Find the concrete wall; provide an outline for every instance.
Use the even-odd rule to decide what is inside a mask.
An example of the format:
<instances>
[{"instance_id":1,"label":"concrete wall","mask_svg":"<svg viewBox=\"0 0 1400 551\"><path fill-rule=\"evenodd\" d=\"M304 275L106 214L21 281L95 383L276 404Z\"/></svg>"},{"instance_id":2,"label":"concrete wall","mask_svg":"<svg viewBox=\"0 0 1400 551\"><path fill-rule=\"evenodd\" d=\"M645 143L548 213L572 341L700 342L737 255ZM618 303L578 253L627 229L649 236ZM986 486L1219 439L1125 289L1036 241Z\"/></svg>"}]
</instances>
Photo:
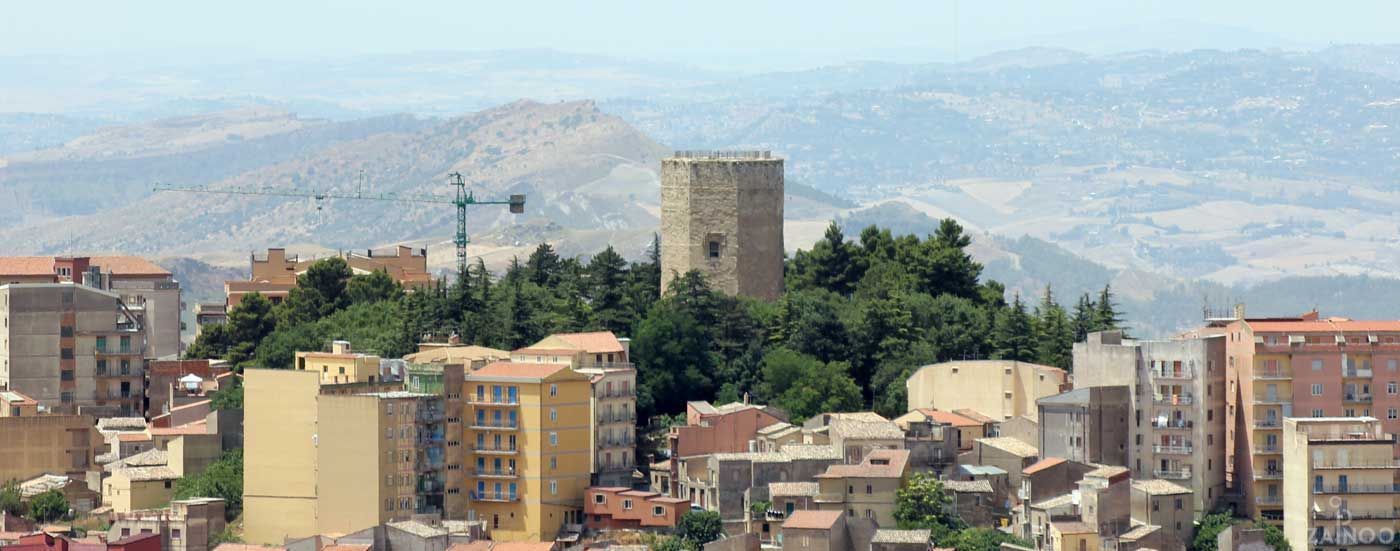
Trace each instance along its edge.
<instances>
[{"instance_id":1,"label":"concrete wall","mask_svg":"<svg viewBox=\"0 0 1400 551\"><path fill-rule=\"evenodd\" d=\"M85 415L42 415L29 417L0 417L0 458L0 481L25 480L47 473L60 473L83 479L86 471L94 467L94 457L103 447L101 437L96 431L93 418Z\"/></svg>"},{"instance_id":2,"label":"concrete wall","mask_svg":"<svg viewBox=\"0 0 1400 551\"><path fill-rule=\"evenodd\" d=\"M1056 368L1023 362L987 360L946 362L922 367L906 381L908 393L908 409L931 408L947 411L970 409L997 420L1011 419L1018 416L1037 416L1036 399L1058 394L1068 379L1066 372Z\"/></svg>"},{"instance_id":3,"label":"concrete wall","mask_svg":"<svg viewBox=\"0 0 1400 551\"><path fill-rule=\"evenodd\" d=\"M320 373L285 370L248 370L245 374L245 469L244 484L245 528L244 539L250 543L279 545L289 538L303 538L317 533L316 511L317 497L316 453L314 444L317 438L317 397L320 381Z\"/></svg>"},{"instance_id":4,"label":"concrete wall","mask_svg":"<svg viewBox=\"0 0 1400 551\"><path fill-rule=\"evenodd\" d=\"M405 481L398 476L407 474L409 485L414 482L413 463L403 461L400 454L385 454L386 444L392 446L396 441L386 439L386 430L392 430L398 438L399 424L388 425L383 419L386 415L377 398L370 396L321 396L318 401L318 443L316 447L317 475L319 479L317 499L318 533L345 533L379 524L388 516L400 512L398 499L386 505L385 498L392 499L399 494L391 494ZM410 485L407 495L413 495Z\"/></svg>"},{"instance_id":5,"label":"concrete wall","mask_svg":"<svg viewBox=\"0 0 1400 551\"><path fill-rule=\"evenodd\" d=\"M672 278L693 269L704 273L712 287L722 292L775 300L783 289L783 160L777 159L670 158L663 160L661 170L662 204L661 255L663 292ZM709 258L709 245L712 241L719 245L719 258Z\"/></svg>"}]
</instances>

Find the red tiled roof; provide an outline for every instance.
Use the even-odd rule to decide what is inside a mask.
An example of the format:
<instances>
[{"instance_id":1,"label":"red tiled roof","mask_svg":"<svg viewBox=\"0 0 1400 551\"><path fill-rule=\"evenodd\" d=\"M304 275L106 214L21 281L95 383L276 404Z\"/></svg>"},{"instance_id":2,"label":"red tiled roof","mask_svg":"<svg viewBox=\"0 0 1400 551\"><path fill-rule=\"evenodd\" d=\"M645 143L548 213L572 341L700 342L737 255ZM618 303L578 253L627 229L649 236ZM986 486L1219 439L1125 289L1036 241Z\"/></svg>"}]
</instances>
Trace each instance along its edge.
<instances>
[{"instance_id":1,"label":"red tiled roof","mask_svg":"<svg viewBox=\"0 0 1400 551\"><path fill-rule=\"evenodd\" d=\"M11 395L17 399L7 402L13 405L32 405L37 404L37 401L30 397L14 390L7 390L3 391L0 391L0 398L7 398L6 394Z\"/></svg>"},{"instance_id":2,"label":"red tiled roof","mask_svg":"<svg viewBox=\"0 0 1400 551\"><path fill-rule=\"evenodd\" d=\"M51 276L55 274L53 257L31 257L20 256L16 257L0 257L0 275L13 276Z\"/></svg>"},{"instance_id":3,"label":"red tiled roof","mask_svg":"<svg viewBox=\"0 0 1400 551\"><path fill-rule=\"evenodd\" d=\"M955 413L979 423L980 424L993 423L997 422L997 420L970 409L955 409L954 412Z\"/></svg>"},{"instance_id":4,"label":"red tiled roof","mask_svg":"<svg viewBox=\"0 0 1400 551\"><path fill-rule=\"evenodd\" d=\"M609 331L602 332L574 333L566 333L553 335L581 349L594 353L623 352L623 347L615 334Z\"/></svg>"},{"instance_id":5,"label":"red tiled roof","mask_svg":"<svg viewBox=\"0 0 1400 551\"><path fill-rule=\"evenodd\" d=\"M143 432L139 432L135 433L123 433L117 435L118 440L124 442L134 442L147 441L151 440L151 435Z\"/></svg>"},{"instance_id":6,"label":"red tiled roof","mask_svg":"<svg viewBox=\"0 0 1400 551\"><path fill-rule=\"evenodd\" d=\"M843 511L830 511L800 510L794 512L782 525L782 529L831 529L843 515Z\"/></svg>"},{"instance_id":7,"label":"red tiled roof","mask_svg":"<svg viewBox=\"0 0 1400 551\"><path fill-rule=\"evenodd\" d=\"M871 451L859 465L830 465L825 473L819 474L815 478L898 478L903 476L910 455L908 450L894 450L883 449ZM876 464L875 461L887 461L887 464Z\"/></svg>"},{"instance_id":8,"label":"red tiled roof","mask_svg":"<svg viewBox=\"0 0 1400 551\"><path fill-rule=\"evenodd\" d=\"M115 275L122 276L135 276L139 275L160 276L171 276L170 272L144 258L132 256L92 256L89 264L99 267L103 273L110 272Z\"/></svg>"},{"instance_id":9,"label":"red tiled roof","mask_svg":"<svg viewBox=\"0 0 1400 551\"><path fill-rule=\"evenodd\" d=\"M1026 475L1031 475L1058 465L1065 463L1066 459L1055 457L1047 457L1023 469L1022 473Z\"/></svg>"},{"instance_id":10,"label":"red tiled roof","mask_svg":"<svg viewBox=\"0 0 1400 551\"><path fill-rule=\"evenodd\" d=\"M964 416L955 413L928 408L922 408L918 410L932 420L938 423L957 427L972 426L982 426L982 423Z\"/></svg>"},{"instance_id":11,"label":"red tiled roof","mask_svg":"<svg viewBox=\"0 0 1400 551\"><path fill-rule=\"evenodd\" d=\"M571 356L579 352L579 350L559 348L532 348L528 347L512 351L512 354L525 354L548 355L562 355Z\"/></svg>"},{"instance_id":12,"label":"red tiled roof","mask_svg":"<svg viewBox=\"0 0 1400 551\"><path fill-rule=\"evenodd\" d=\"M1244 322L1255 332L1325 332L1329 333L1342 332L1400 332L1400 320L1377 320L1373 321L1353 320L1342 318L1329 318L1315 321L1248 321Z\"/></svg>"},{"instance_id":13,"label":"red tiled roof","mask_svg":"<svg viewBox=\"0 0 1400 551\"><path fill-rule=\"evenodd\" d=\"M186 435L199 435L208 434L208 430L206 422L202 420L175 427L166 428L162 427L154 427L149 429L151 435L173 436Z\"/></svg>"},{"instance_id":14,"label":"red tiled roof","mask_svg":"<svg viewBox=\"0 0 1400 551\"><path fill-rule=\"evenodd\" d=\"M471 373L468 377L504 377L534 379L543 379L563 370L569 369L567 365L561 364L547 364L504 362L493 362Z\"/></svg>"}]
</instances>

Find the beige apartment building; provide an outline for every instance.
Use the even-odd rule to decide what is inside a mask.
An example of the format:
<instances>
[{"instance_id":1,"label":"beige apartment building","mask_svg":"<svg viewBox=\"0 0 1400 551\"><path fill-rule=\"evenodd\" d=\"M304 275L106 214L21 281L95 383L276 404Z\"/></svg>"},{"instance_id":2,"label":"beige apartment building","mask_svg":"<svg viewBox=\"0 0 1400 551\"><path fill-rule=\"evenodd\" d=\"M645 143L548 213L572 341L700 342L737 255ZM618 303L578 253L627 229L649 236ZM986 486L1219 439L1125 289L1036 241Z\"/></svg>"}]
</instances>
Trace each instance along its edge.
<instances>
[{"instance_id":1,"label":"beige apartment building","mask_svg":"<svg viewBox=\"0 0 1400 551\"><path fill-rule=\"evenodd\" d=\"M147 358L158 358L177 355L183 353L181 313L184 309L180 286L169 271L143 258L127 256L94 256L90 257L0 257L0 284L47 283L73 283L116 293L130 315L135 318L145 335Z\"/></svg>"},{"instance_id":2,"label":"beige apartment building","mask_svg":"<svg viewBox=\"0 0 1400 551\"><path fill-rule=\"evenodd\" d=\"M65 415L42 413L38 410L38 402L15 391L0 390L0 441L5 444L0 446L0 481L25 480L44 474L63 474L81 480L95 464L95 456L104 444L95 427L93 417L86 415Z\"/></svg>"},{"instance_id":3,"label":"beige apartment building","mask_svg":"<svg viewBox=\"0 0 1400 551\"><path fill-rule=\"evenodd\" d=\"M1068 390L1068 375L1063 369L1025 362L998 360L977 361L956 361L923 366L906 381L908 401L906 410L929 408L947 411L969 409L999 421L1022 416L1034 418L1038 415L1036 400Z\"/></svg>"},{"instance_id":4,"label":"beige apartment building","mask_svg":"<svg viewBox=\"0 0 1400 551\"><path fill-rule=\"evenodd\" d=\"M1292 549L1333 550L1367 548L1393 548L1388 538L1394 536L1400 517L1400 490L1395 483L1400 470L1394 458L1395 435L1384 432L1381 422L1373 417L1324 418L1284 418L1282 431L1283 475L1283 532Z\"/></svg>"},{"instance_id":5,"label":"beige apartment building","mask_svg":"<svg viewBox=\"0 0 1400 551\"><path fill-rule=\"evenodd\" d=\"M380 379L381 358L376 355L355 352L348 341L337 340L332 342L329 351L323 352L317 351L307 352L299 351L295 353L295 369L301 371L312 371L320 374L322 384L372 383Z\"/></svg>"},{"instance_id":6,"label":"beige apartment building","mask_svg":"<svg viewBox=\"0 0 1400 551\"><path fill-rule=\"evenodd\" d=\"M1127 464L1135 480L1162 479L1195 489L1191 509L1200 515L1213 510L1226 493L1227 455L1227 400L1224 337L1208 336L1167 340L1125 340L1119 331L1091 333L1085 342L1074 344L1073 355L1076 389L1128 385L1129 412Z\"/></svg>"},{"instance_id":7,"label":"beige apartment building","mask_svg":"<svg viewBox=\"0 0 1400 551\"><path fill-rule=\"evenodd\" d=\"M347 533L388 522L412 519L416 515L461 518L462 511L442 511L444 493L460 487L446 488L450 472L461 472L462 466L445 464L445 411L439 395L401 391L335 394L323 392L320 373L296 370L249 370L245 375L245 539L254 543L280 545L289 540L329 532Z\"/></svg>"},{"instance_id":8,"label":"beige apartment building","mask_svg":"<svg viewBox=\"0 0 1400 551\"><path fill-rule=\"evenodd\" d=\"M819 489L814 501L818 509L828 511L844 511L848 517L854 518L858 517L873 520L880 526L896 526L894 512L897 493L909 475L908 450L873 450L857 465L830 465L824 473L815 476Z\"/></svg>"},{"instance_id":9,"label":"beige apartment building","mask_svg":"<svg viewBox=\"0 0 1400 551\"><path fill-rule=\"evenodd\" d=\"M18 391L34 399L43 407L56 412L75 413L80 409L97 414L129 416L143 414L146 335L139 318L118 294L93 287L71 283L0 284L0 387Z\"/></svg>"}]
</instances>

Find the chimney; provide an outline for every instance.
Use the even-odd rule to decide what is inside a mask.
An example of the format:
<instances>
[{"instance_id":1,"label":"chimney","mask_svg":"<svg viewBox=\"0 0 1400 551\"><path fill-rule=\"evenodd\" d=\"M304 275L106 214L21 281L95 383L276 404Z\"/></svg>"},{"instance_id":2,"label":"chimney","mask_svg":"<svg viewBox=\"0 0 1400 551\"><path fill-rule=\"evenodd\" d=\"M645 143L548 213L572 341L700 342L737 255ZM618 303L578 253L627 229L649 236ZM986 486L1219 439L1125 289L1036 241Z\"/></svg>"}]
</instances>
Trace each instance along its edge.
<instances>
[{"instance_id":1,"label":"chimney","mask_svg":"<svg viewBox=\"0 0 1400 551\"><path fill-rule=\"evenodd\" d=\"M623 337L617 339L621 345L623 350L622 355L622 361L626 362L630 360L630 338Z\"/></svg>"},{"instance_id":2,"label":"chimney","mask_svg":"<svg viewBox=\"0 0 1400 551\"><path fill-rule=\"evenodd\" d=\"M350 354L352 349L350 342L342 340L335 340L332 344L332 353L337 354Z\"/></svg>"},{"instance_id":3,"label":"chimney","mask_svg":"<svg viewBox=\"0 0 1400 551\"><path fill-rule=\"evenodd\" d=\"M748 392L745 392L742 397L742 401L744 405L749 405L750 401L750 396Z\"/></svg>"}]
</instances>

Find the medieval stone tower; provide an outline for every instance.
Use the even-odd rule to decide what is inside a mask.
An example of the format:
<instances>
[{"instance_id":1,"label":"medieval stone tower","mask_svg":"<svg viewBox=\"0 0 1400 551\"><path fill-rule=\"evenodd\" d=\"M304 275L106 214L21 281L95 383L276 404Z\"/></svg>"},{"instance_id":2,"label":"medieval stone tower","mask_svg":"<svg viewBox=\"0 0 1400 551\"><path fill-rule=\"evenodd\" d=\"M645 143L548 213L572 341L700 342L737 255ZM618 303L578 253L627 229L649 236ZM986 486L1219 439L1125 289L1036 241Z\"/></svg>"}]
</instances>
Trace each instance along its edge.
<instances>
[{"instance_id":1,"label":"medieval stone tower","mask_svg":"<svg viewBox=\"0 0 1400 551\"><path fill-rule=\"evenodd\" d=\"M661 182L661 264L663 293L673 278L692 269L705 273L713 289L730 294L771 300L779 297L783 288L783 256L784 168L782 159L772 157L769 151L694 152L682 151L662 161Z\"/></svg>"}]
</instances>

